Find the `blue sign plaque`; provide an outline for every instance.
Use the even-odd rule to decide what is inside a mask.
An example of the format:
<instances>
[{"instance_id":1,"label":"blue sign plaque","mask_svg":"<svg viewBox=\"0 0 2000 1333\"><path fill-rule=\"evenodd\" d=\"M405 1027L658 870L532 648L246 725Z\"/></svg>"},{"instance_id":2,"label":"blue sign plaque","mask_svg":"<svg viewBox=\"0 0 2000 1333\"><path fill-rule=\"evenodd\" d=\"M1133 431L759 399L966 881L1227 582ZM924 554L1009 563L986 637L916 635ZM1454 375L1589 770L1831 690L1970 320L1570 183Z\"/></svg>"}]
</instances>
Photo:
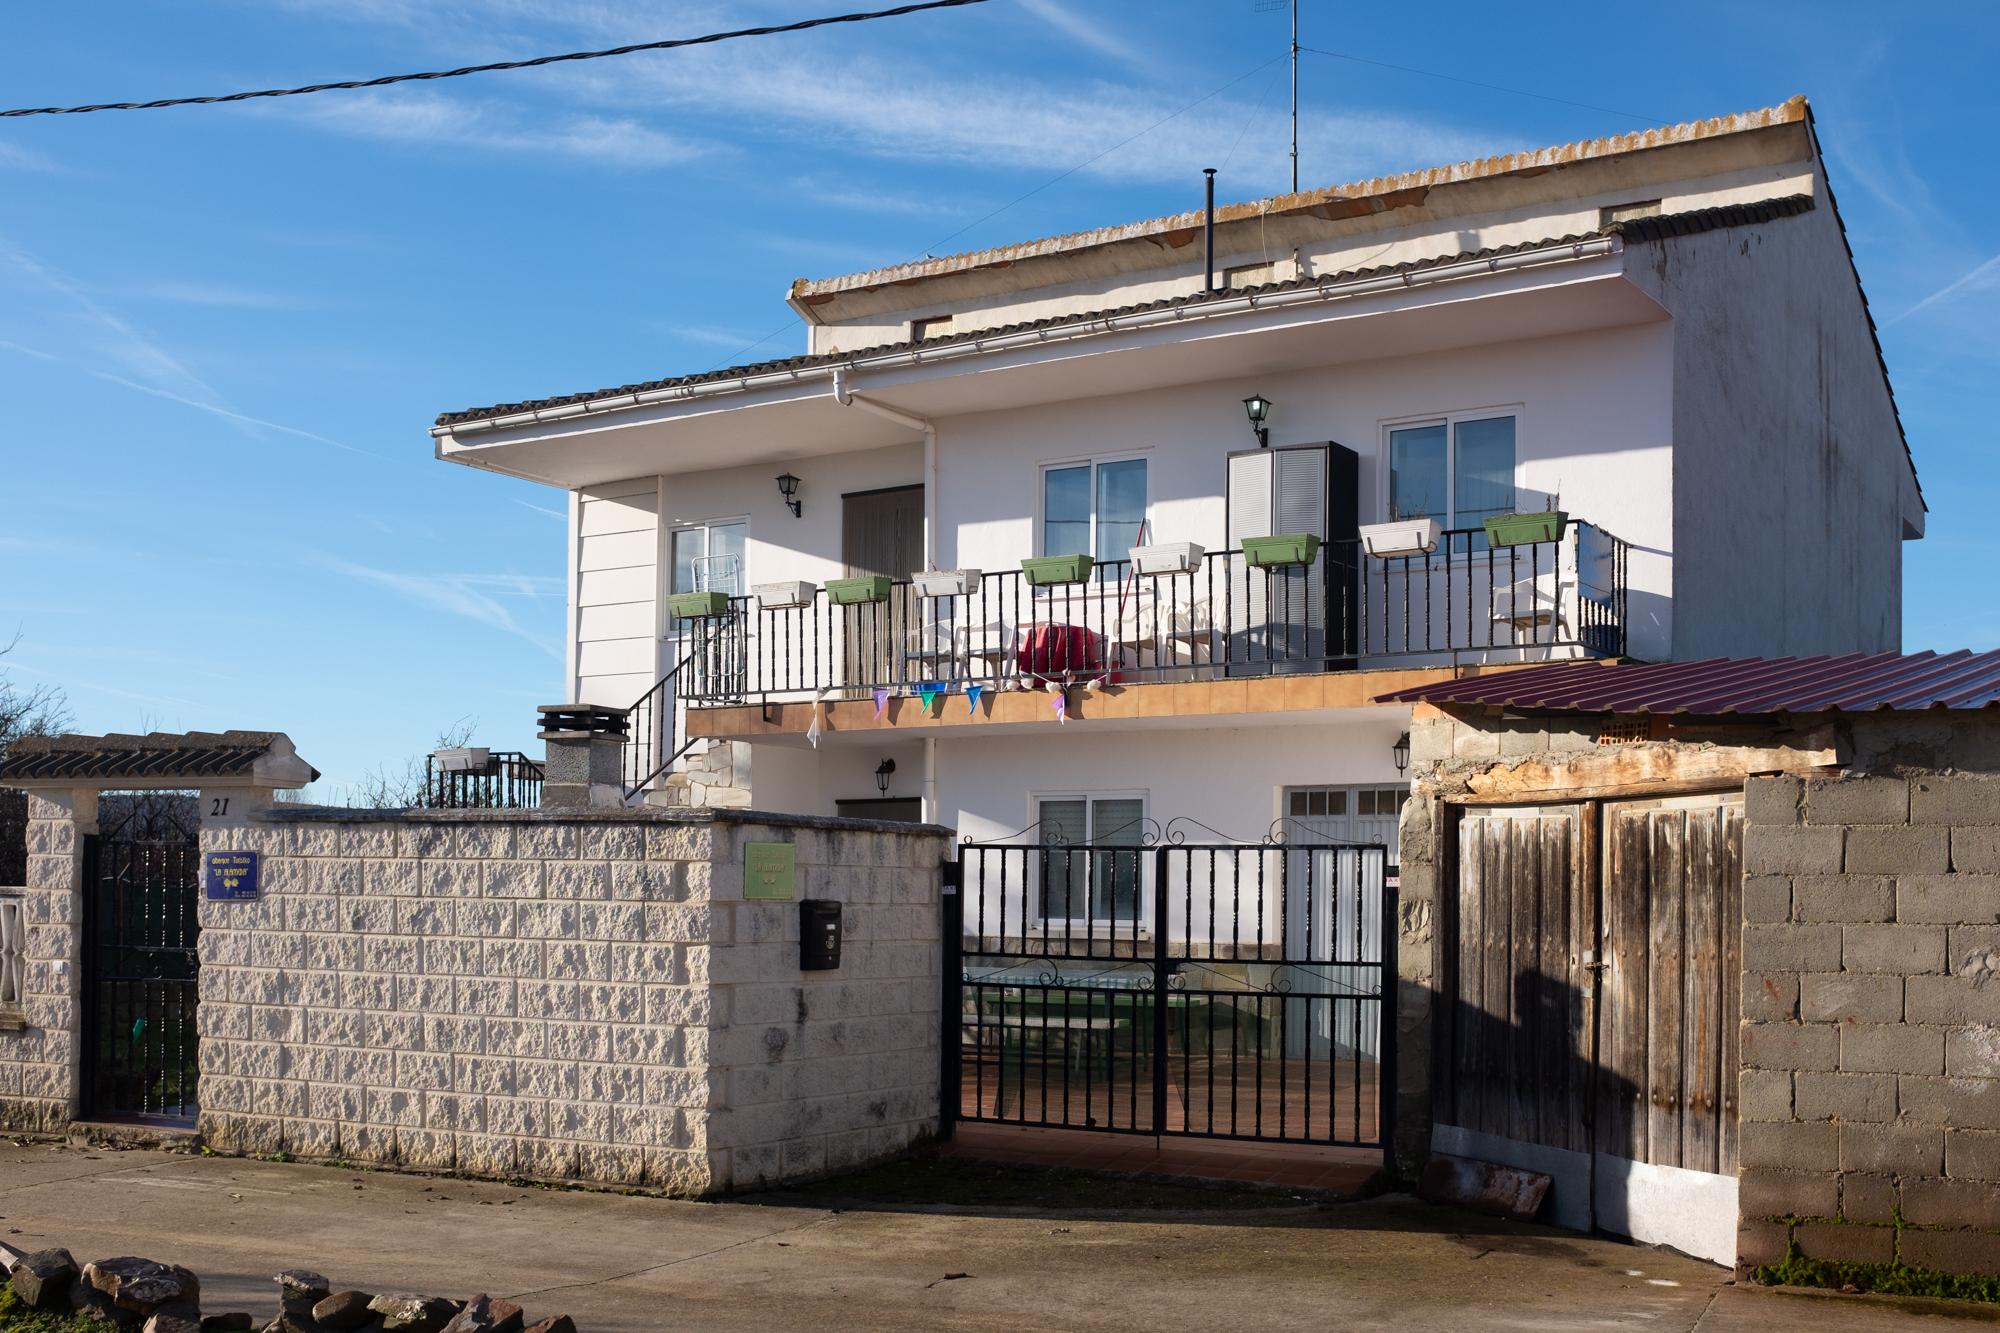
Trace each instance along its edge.
<instances>
[{"instance_id":1,"label":"blue sign plaque","mask_svg":"<svg viewBox=\"0 0 2000 1333\"><path fill-rule=\"evenodd\" d=\"M256 900L259 896L259 853L252 851L238 852L209 852L204 854L204 873L205 895L209 900Z\"/></svg>"}]
</instances>

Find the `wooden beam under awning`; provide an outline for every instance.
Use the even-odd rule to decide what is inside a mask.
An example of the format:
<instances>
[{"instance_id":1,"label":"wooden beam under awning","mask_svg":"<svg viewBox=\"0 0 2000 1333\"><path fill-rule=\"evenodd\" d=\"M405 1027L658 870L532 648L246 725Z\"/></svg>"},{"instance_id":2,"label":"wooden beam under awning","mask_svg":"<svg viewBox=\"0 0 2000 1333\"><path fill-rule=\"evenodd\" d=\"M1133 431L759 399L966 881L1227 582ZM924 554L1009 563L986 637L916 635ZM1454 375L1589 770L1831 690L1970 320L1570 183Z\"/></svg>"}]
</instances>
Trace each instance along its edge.
<instances>
[{"instance_id":1,"label":"wooden beam under awning","mask_svg":"<svg viewBox=\"0 0 2000 1333\"><path fill-rule=\"evenodd\" d=\"M1080 683L1068 691L1068 716L1073 721L1209 718L1380 707L1377 697L1400 690L1492 671L1520 669L1510 666L1427 667L1207 681L1161 682L1086 689ZM878 719L872 697L830 699L820 707L822 731L915 733L1000 727L1058 726L1050 695L1045 689L998 691L988 687L976 709L968 709L962 687L940 698L928 712L915 694L893 694ZM689 737L748 741L803 735L815 711L811 701L795 701L689 708L686 721Z\"/></svg>"}]
</instances>

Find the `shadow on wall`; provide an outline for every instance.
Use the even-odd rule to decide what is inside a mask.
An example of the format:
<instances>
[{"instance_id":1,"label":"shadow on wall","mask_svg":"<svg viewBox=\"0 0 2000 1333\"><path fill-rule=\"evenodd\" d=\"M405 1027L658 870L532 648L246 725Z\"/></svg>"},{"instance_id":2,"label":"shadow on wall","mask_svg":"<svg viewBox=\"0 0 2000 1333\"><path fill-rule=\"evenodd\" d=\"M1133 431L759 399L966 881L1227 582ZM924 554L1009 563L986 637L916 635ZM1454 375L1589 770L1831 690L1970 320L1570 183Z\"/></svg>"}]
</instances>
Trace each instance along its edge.
<instances>
[{"instance_id":1,"label":"shadow on wall","mask_svg":"<svg viewBox=\"0 0 2000 1333\"><path fill-rule=\"evenodd\" d=\"M1592 998L1567 978L1537 966L1515 971L1503 935L1482 940L1478 994L1439 998L1445 1020L1434 1027L1432 1150L1549 1174L1553 1185L1538 1220L1583 1231L1599 1227L1625 1234L1630 1182L1621 1172L1593 1169L1592 1152L1628 1159L1640 1157L1643 1141L1634 1130L1645 1123L1643 1092L1635 1083L1600 1065L1594 1056Z\"/></svg>"}]
</instances>

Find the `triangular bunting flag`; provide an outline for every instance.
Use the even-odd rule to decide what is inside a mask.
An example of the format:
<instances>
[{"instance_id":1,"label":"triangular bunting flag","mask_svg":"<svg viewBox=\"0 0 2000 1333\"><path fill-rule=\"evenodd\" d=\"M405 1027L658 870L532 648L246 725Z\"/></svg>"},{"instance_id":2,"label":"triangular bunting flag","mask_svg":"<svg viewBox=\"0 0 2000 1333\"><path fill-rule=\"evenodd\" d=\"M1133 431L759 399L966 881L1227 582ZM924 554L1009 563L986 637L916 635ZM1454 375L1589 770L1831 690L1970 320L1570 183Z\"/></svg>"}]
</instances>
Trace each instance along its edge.
<instances>
[{"instance_id":1,"label":"triangular bunting flag","mask_svg":"<svg viewBox=\"0 0 2000 1333\"><path fill-rule=\"evenodd\" d=\"M890 694L890 690L883 687L878 687L873 690L874 708L874 719L879 720L883 717Z\"/></svg>"},{"instance_id":2,"label":"triangular bunting flag","mask_svg":"<svg viewBox=\"0 0 2000 1333\"><path fill-rule=\"evenodd\" d=\"M1067 715L1067 698L1065 693L1058 689L1052 694L1052 707L1060 725L1066 725Z\"/></svg>"},{"instance_id":3,"label":"triangular bunting flag","mask_svg":"<svg viewBox=\"0 0 2000 1333\"><path fill-rule=\"evenodd\" d=\"M979 684L967 684L966 689L966 694L968 701L968 715L977 714L978 704L984 690L984 686Z\"/></svg>"},{"instance_id":4,"label":"triangular bunting flag","mask_svg":"<svg viewBox=\"0 0 2000 1333\"><path fill-rule=\"evenodd\" d=\"M926 714L930 712L936 700L945 691L941 685L933 684L926 684L919 687L919 696Z\"/></svg>"}]
</instances>

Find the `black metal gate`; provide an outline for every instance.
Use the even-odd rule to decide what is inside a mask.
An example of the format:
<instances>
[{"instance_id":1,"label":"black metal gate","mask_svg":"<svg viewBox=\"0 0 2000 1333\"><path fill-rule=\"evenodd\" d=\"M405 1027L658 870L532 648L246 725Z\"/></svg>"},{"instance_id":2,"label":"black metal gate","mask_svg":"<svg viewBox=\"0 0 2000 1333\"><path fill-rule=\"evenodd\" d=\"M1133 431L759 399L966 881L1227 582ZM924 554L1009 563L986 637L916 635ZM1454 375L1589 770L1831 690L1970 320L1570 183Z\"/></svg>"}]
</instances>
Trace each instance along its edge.
<instances>
[{"instance_id":1,"label":"black metal gate","mask_svg":"<svg viewBox=\"0 0 2000 1333\"><path fill-rule=\"evenodd\" d=\"M93 837L86 841L85 872L88 889L83 918L83 1091L85 1114L94 1117L192 1122L196 1111L199 851L193 842L123 840Z\"/></svg>"},{"instance_id":2,"label":"black metal gate","mask_svg":"<svg viewBox=\"0 0 2000 1333\"><path fill-rule=\"evenodd\" d=\"M1384 1001L1394 966L1394 903L1384 847L1319 843L1195 844L1166 839L1154 845L965 844L946 893L943 1118L1106 1131L1385 1148L1391 1141L1394 1027Z\"/></svg>"}]
</instances>

